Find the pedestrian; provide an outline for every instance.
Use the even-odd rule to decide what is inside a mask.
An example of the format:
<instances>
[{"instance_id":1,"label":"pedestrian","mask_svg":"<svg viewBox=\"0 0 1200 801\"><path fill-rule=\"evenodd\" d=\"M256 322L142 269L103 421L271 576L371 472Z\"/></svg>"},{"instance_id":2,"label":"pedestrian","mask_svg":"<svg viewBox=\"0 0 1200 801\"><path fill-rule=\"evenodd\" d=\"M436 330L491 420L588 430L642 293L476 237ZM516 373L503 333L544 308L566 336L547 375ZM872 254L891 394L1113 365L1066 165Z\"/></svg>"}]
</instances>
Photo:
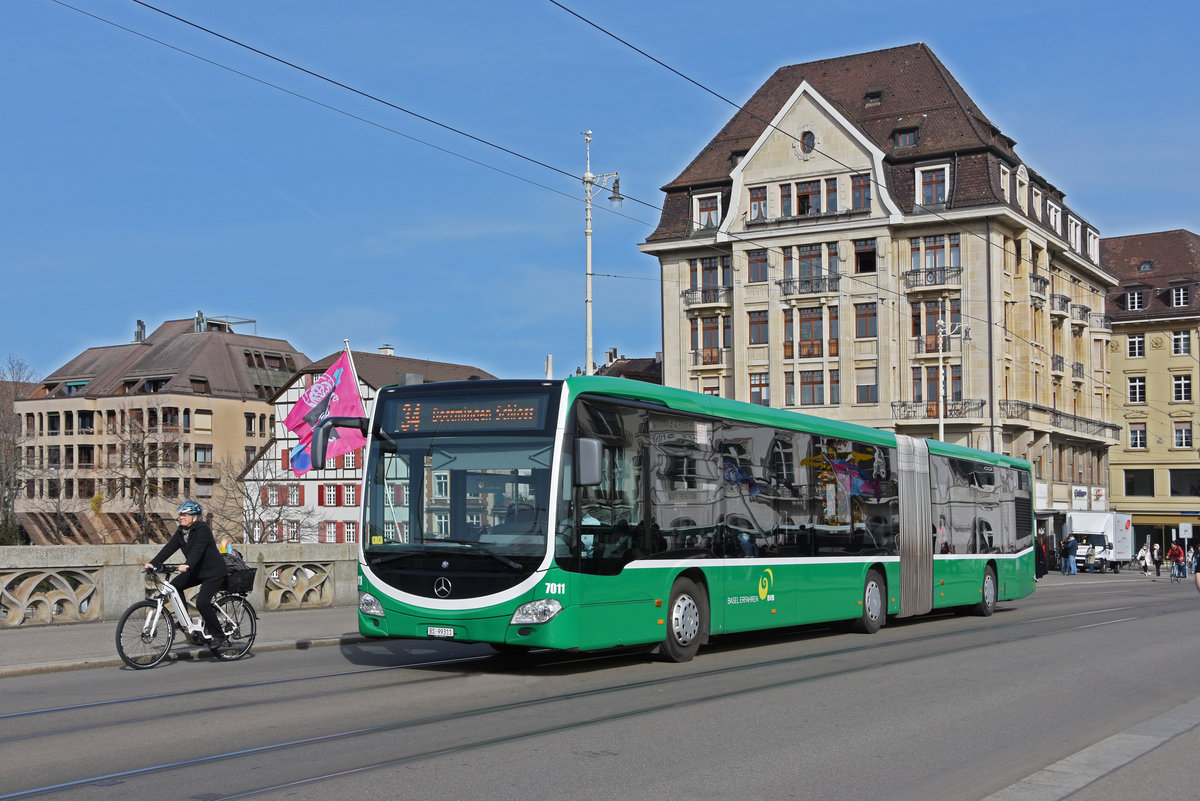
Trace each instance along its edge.
<instances>
[{"instance_id":1,"label":"pedestrian","mask_svg":"<svg viewBox=\"0 0 1200 801\"><path fill-rule=\"evenodd\" d=\"M1096 547L1093 545L1089 546L1084 546L1088 548L1088 550L1085 559L1089 573L1095 574L1095 553Z\"/></svg>"},{"instance_id":2,"label":"pedestrian","mask_svg":"<svg viewBox=\"0 0 1200 801\"><path fill-rule=\"evenodd\" d=\"M1155 573L1156 577L1161 576L1161 567L1163 560L1162 553L1160 549L1160 545L1158 543L1154 543L1152 549L1152 560L1155 566Z\"/></svg>"},{"instance_id":3,"label":"pedestrian","mask_svg":"<svg viewBox=\"0 0 1200 801\"><path fill-rule=\"evenodd\" d=\"M1137 560L1145 576L1149 576L1149 551L1147 545L1143 544L1137 555Z\"/></svg>"},{"instance_id":4,"label":"pedestrian","mask_svg":"<svg viewBox=\"0 0 1200 801\"><path fill-rule=\"evenodd\" d=\"M1066 575L1076 575L1078 571L1076 560L1077 553L1079 545L1073 534L1069 534L1065 544L1067 568Z\"/></svg>"},{"instance_id":5,"label":"pedestrian","mask_svg":"<svg viewBox=\"0 0 1200 801\"><path fill-rule=\"evenodd\" d=\"M1067 541L1064 539L1060 545L1058 550L1060 561L1060 573L1064 576L1068 574L1068 558L1067 560L1068 548Z\"/></svg>"},{"instance_id":6,"label":"pedestrian","mask_svg":"<svg viewBox=\"0 0 1200 801\"><path fill-rule=\"evenodd\" d=\"M1044 535L1039 534L1035 547L1035 582L1048 573L1048 555ZM1200 553L1200 548L1197 552Z\"/></svg>"}]
</instances>

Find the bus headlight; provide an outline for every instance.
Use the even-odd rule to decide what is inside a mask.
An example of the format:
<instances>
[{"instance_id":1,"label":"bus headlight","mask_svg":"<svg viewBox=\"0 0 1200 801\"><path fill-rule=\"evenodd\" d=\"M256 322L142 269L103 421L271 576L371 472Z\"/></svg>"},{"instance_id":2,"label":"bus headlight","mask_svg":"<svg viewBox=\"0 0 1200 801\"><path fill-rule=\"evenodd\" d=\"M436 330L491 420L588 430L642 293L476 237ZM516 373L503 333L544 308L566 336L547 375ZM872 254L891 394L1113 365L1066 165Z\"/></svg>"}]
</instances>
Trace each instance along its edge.
<instances>
[{"instance_id":1,"label":"bus headlight","mask_svg":"<svg viewBox=\"0 0 1200 801\"><path fill-rule=\"evenodd\" d=\"M554 618L562 609L562 604L556 599L541 599L524 604L516 609L509 624L516 625L543 624Z\"/></svg>"},{"instance_id":2,"label":"bus headlight","mask_svg":"<svg viewBox=\"0 0 1200 801\"><path fill-rule=\"evenodd\" d=\"M364 614L376 617L384 617L384 610L379 600L372 595L364 592L360 592L359 603L359 610Z\"/></svg>"}]
</instances>

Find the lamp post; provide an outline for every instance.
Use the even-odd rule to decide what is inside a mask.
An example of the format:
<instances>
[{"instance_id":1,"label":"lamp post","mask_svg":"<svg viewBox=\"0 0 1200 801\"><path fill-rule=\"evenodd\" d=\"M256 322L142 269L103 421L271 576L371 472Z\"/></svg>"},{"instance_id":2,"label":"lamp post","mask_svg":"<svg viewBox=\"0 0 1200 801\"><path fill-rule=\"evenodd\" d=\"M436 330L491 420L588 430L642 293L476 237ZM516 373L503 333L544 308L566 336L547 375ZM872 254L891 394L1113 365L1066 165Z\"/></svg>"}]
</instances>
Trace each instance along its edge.
<instances>
[{"instance_id":1,"label":"lamp post","mask_svg":"<svg viewBox=\"0 0 1200 801\"><path fill-rule=\"evenodd\" d=\"M945 296L939 304L939 314L937 322L938 338L938 373L939 391L938 406L938 440L944 442L944 429L945 409L948 398L948 382L946 378L944 363L944 355L949 338L953 336L959 336L962 344L970 341L970 331L960 323L949 323L944 319Z\"/></svg>"},{"instance_id":2,"label":"lamp post","mask_svg":"<svg viewBox=\"0 0 1200 801\"><path fill-rule=\"evenodd\" d=\"M623 199L619 191L619 175L615 172L596 175L590 171L590 145L592 130L584 131L586 154L586 169L582 179L585 191L585 207L586 219L585 230L586 252L586 283L585 306L586 341L585 355L586 375L594 375L593 349L592 272L592 200L598 193L607 188L608 182L612 180L612 193L609 199L610 205L614 208L620 208Z\"/></svg>"}]
</instances>

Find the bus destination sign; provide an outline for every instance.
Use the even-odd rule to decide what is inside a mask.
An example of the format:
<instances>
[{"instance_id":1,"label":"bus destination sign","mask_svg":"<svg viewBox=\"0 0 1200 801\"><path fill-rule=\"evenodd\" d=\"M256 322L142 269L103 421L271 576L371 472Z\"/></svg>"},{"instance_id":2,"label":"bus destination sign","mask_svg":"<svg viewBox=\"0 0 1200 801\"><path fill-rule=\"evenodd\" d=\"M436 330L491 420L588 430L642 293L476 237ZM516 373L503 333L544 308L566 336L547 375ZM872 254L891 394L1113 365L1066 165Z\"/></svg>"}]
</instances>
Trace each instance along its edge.
<instances>
[{"instance_id":1,"label":"bus destination sign","mask_svg":"<svg viewBox=\"0 0 1200 801\"><path fill-rule=\"evenodd\" d=\"M542 396L489 396L484 397L454 398L425 397L396 403L395 432L402 434L487 430L539 430L544 427L546 398Z\"/></svg>"}]
</instances>

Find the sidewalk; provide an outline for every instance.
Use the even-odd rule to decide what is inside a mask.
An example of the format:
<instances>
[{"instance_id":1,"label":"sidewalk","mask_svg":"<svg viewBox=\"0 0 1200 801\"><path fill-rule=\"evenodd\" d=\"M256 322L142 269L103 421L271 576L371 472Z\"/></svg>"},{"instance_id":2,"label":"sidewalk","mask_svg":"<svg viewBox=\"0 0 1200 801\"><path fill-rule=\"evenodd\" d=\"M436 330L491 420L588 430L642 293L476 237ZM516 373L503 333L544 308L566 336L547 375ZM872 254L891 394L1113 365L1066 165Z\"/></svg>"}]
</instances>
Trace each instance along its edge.
<instances>
[{"instance_id":1,"label":"sidewalk","mask_svg":"<svg viewBox=\"0 0 1200 801\"><path fill-rule=\"evenodd\" d=\"M0 629L0 678L47 672L122 665L115 646L116 620L89 623L67 624ZM259 613L256 638L252 650L256 652L297 649L360 642L367 639L357 632L357 608L347 605L324 608ZM168 658L181 659L210 658L209 650L185 644L182 636L178 636Z\"/></svg>"}]
</instances>

